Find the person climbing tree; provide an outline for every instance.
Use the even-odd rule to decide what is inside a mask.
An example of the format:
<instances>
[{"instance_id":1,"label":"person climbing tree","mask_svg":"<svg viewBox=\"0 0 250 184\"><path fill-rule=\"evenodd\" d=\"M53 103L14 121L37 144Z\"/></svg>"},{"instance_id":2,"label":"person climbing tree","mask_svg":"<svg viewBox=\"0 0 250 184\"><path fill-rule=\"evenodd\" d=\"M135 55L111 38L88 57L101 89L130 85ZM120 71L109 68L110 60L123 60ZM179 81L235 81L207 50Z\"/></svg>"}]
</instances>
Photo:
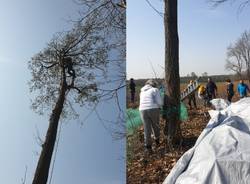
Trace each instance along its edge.
<instances>
[{"instance_id":1,"label":"person climbing tree","mask_svg":"<svg viewBox=\"0 0 250 184\"><path fill-rule=\"evenodd\" d=\"M75 78L75 70L73 68L73 62L71 57L65 57L63 60L64 66L66 70L67 68L67 73L74 78Z\"/></svg>"},{"instance_id":2,"label":"person climbing tree","mask_svg":"<svg viewBox=\"0 0 250 184\"><path fill-rule=\"evenodd\" d=\"M74 118L79 116L78 113L71 104L76 103L83 107L87 103L94 106L100 99L103 94L96 86L100 84L98 79L96 78L97 72L106 70L109 62L108 57L110 50L110 43L106 42L106 38L103 36L102 31L98 28L100 20L95 16L89 16L82 24L82 26L74 25L72 30L55 34L53 38L43 50L34 55L30 61L28 66L31 71L32 77L29 83L31 92L35 94L32 103L32 109L40 114L49 113L48 128L44 139L42 145L40 154L33 179L32 184L46 184L50 173L52 157L54 151L59 122L68 118ZM71 77L76 77L75 70L77 71L77 76L79 80L67 80L66 73L69 73ZM78 65L72 65L78 62ZM104 72L103 75L107 76Z\"/></svg>"}]
</instances>

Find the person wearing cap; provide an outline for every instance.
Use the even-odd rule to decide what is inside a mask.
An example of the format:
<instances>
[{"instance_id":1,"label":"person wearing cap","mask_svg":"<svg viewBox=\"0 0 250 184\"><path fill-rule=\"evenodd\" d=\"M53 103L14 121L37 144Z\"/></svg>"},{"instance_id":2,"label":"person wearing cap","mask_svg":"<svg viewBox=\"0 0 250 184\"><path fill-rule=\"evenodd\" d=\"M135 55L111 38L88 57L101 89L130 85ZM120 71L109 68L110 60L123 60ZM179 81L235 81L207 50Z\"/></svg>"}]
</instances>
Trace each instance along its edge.
<instances>
[{"instance_id":1,"label":"person wearing cap","mask_svg":"<svg viewBox=\"0 0 250 184\"><path fill-rule=\"evenodd\" d=\"M140 97L140 102L139 109L141 117L143 122L144 128L144 136L145 146L146 150L151 152L152 150L152 143L151 136L152 130L155 138L155 142L157 146L159 145L160 131L159 121L160 115L160 109L163 104L162 98L161 98L159 90L157 88L157 82L153 80L149 80L144 84L146 85L141 88Z\"/></svg>"}]
</instances>

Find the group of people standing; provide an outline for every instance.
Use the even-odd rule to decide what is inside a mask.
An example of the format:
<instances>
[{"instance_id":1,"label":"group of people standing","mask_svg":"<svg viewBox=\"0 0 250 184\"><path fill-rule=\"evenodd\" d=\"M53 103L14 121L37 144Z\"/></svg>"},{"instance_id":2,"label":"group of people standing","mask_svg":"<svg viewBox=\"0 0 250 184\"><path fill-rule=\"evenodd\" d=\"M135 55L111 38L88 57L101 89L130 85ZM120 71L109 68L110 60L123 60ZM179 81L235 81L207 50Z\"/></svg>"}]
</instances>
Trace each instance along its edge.
<instances>
[{"instance_id":1,"label":"group of people standing","mask_svg":"<svg viewBox=\"0 0 250 184\"><path fill-rule=\"evenodd\" d=\"M145 149L151 152L152 150L152 146L153 142L151 136L152 132L154 134L155 142L156 147L159 145L160 131L159 119L160 117L160 110L163 105L164 100L160 93L159 89L157 88L158 84L155 80L150 79L146 81L145 85L141 88L140 93L140 97L139 108L140 114L144 127L144 133ZM216 98L218 91L216 84L209 77L206 86L200 85L198 89L198 97L204 100L206 106L209 104L210 100ZM246 97L248 92L250 93L248 86L241 79L237 87L240 98ZM234 85L229 78L226 85L227 99L230 103L235 93L234 90ZM132 78L130 81L131 103L135 101L135 92L136 92L135 88L136 86ZM197 108L195 100L195 93L189 95L189 103L190 107L192 100L196 109ZM191 80L189 86L194 82Z\"/></svg>"},{"instance_id":2,"label":"group of people standing","mask_svg":"<svg viewBox=\"0 0 250 184\"><path fill-rule=\"evenodd\" d=\"M211 80L211 78L208 78L208 82L207 82L206 86L200 85L198 89L198 98L204 100L204 105L207 106L208 106L210 101L215 98L216 98L218 89L217 86L214 81Z\"/></svg>"},{"instance_id":3,"label":"group of people standing","mask_svg":"<svg viewBox=\"0 0 250 184\"><path fill-rule=\"evenodd\" d=\"M217 88L216 84L210 79L212 78L208 78L208 82L205 88L202 84L198 89L198 98L203 99L205 105L209 105L209 103L212 99L216 98L218 89ZM245 84L243 80L240 80L238 85L237 87L237 91L240 98L248 97L247 96L248 91L250 93L249 87ZM233 96L235 95L234 86L233 82L229 79L227 79L226 82L226 89L227 99L231 104Z\"/></svg>"},{"instance_id":4,"label":"group of people standing","mask_svg":"<svg viewBox=\"0 0 250 184\"><path fill-rule=\"evenodd\" d=\"M209 103L209 101L215 98L216 98L217 94L217 87L215 83L210 79L212 78L208 78L208 82L207 82L206 86L202 85L199 86L198 91L198 98L204 100L204 104L206 107ZM192 109L192 103L194 107L196 109L197 109L196 98L195 91L194 91L189 94L188 97L188 104L190 109ZM188 87L193 85L194 81L192 79L189 83Z\"/></svg>"}]
</instances>

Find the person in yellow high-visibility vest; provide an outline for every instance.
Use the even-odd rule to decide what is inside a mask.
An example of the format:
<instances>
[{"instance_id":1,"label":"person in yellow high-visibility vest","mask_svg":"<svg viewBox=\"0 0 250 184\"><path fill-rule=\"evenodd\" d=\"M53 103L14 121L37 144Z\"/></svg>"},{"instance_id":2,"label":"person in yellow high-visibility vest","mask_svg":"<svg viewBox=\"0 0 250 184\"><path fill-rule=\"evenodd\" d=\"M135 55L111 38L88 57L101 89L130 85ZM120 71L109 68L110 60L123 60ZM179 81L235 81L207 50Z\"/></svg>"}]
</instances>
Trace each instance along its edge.
<instances>
[{"instance_id":1,"label":"person in yellow high-visibility vest","mask_svg":"<svg viewBox=\"0 0 250 184\"><path fill-rule=\"evenodd\" d=\"M198 89L198 98L204 101L203 105L204 104L205 107L207 104L207 100L206 89L204 85L200 85Z\"/></svg>"}]
</instances>

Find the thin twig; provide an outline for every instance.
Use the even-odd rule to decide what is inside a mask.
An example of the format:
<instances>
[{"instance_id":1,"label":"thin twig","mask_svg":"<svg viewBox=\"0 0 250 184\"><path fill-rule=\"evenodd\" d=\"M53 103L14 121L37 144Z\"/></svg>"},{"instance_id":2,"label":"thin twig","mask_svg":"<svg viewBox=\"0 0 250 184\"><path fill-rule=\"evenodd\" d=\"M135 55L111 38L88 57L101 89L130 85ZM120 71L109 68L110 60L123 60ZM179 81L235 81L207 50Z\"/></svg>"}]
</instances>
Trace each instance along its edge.
<instances>
[{"instance_id":1,"label":"thin twig","mask_svg":"<svg viewBox=\"0 0 250 184\"><path fill-rule=\"evenodd\" d=\"M164 18L164 13L161 12L155 8L149 0L146 0L146 1L151 8L160 16L163 18Z\"/></svg>"}]
</instances>

